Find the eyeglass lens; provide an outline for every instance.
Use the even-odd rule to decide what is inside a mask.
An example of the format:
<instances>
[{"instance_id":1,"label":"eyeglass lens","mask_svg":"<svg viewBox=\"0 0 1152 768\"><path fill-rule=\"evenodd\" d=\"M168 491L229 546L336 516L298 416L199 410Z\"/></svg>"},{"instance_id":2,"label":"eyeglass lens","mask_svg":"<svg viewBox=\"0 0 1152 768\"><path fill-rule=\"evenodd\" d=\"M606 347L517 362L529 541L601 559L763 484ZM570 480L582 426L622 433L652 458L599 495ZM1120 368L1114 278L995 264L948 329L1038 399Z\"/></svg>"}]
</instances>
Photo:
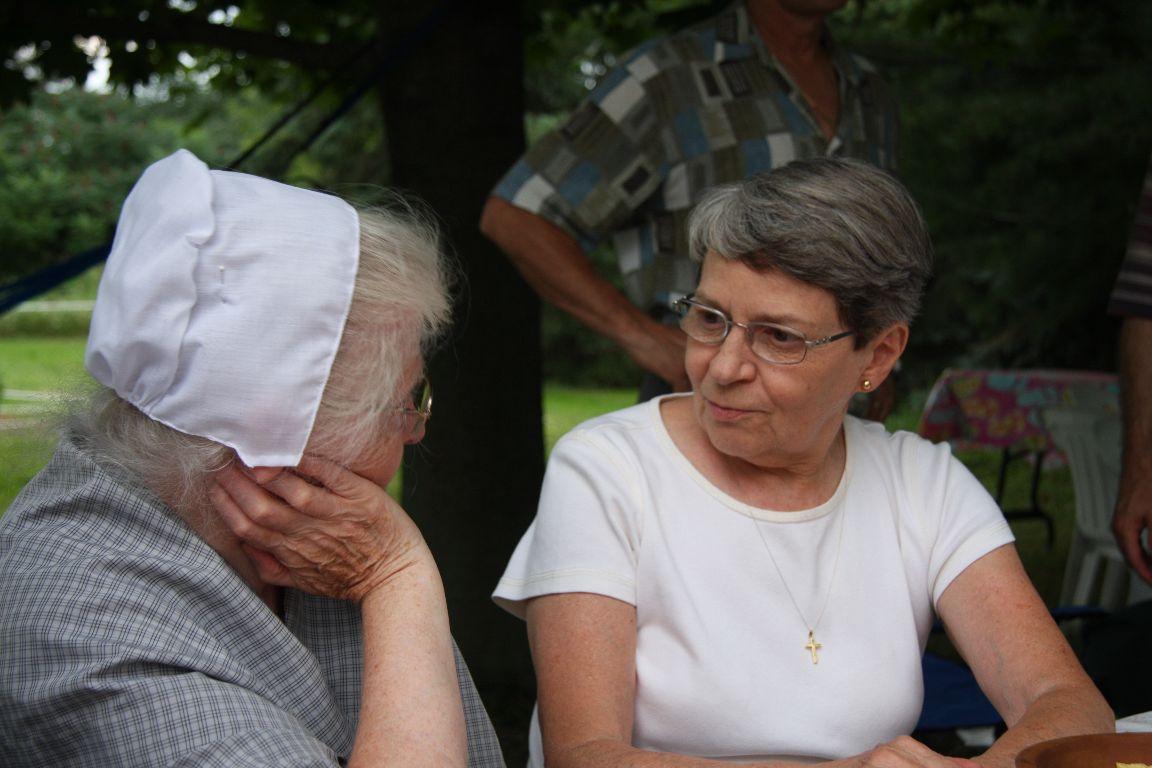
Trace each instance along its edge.
<instances>
[{"instance_id":1,"label":"eyeglass lens","mask_svg":"<svg viewBox=\"0 0 1152 768\"><path fill-rule=\"evenodd\" d=\"M409 401L413 410L427 417L430 413L432 404L432 391L430 383L426 380L422 380L412 389Z\"/></svg>"},{"instance_id":2,"label":"eyeglass lens","mask_svg":"<svg viewBox=\"0 0 1152 768\"><path fill-rule=\"evenodd\" d=\"M804 359L807 349L804 336L786 327L768 323L751 323L744 326L752 351L761 358L771 362L784 363L798 363ZM681 329L694 340L707 344L717 344L722 343L735 323L719 310L694 303L685 301L682 305Z\"/></svg>"},{"instance_id":3,"label":"eyeglass lens","mask_svg":"<svg viewBox=\"0 0 1152 768\"><path fill-rule=\"evenodd\" d=\"M411 438L422 439L427 422L430 417L432 402L432 391L430 383L426 380L421 380L410 392L407 407L397 409L397 414L403 418L401 431Z\"/></svg>"}]
</instances>

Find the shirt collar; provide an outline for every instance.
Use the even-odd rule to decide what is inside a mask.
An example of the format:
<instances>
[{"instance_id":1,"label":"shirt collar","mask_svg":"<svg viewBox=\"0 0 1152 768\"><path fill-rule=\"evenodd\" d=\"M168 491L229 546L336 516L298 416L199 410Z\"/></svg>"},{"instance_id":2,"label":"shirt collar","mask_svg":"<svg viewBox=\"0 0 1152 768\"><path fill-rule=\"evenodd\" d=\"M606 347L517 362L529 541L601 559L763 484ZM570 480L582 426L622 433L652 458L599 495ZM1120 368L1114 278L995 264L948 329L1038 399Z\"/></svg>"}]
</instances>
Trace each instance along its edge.
<instances>
[{"instance_id":1,"label":"shirt collar","mask_svg":"<svg viewBox=\"0 0 1152 768\"><path fill-rule=\"evenodd\" d=\"M723 42L722 36L725 30L731 30L735 37L732 44L750 48L762 63L775 69L782 70L756 30L748 14L746 0L735 0L717 16L717 40ZM847 82L854 86L859 83L861 72L851 53L837 44L826 23L822 37L822 44L829 52L833 60L833 64L842 82Z\"/></svg>"}]
</instances>

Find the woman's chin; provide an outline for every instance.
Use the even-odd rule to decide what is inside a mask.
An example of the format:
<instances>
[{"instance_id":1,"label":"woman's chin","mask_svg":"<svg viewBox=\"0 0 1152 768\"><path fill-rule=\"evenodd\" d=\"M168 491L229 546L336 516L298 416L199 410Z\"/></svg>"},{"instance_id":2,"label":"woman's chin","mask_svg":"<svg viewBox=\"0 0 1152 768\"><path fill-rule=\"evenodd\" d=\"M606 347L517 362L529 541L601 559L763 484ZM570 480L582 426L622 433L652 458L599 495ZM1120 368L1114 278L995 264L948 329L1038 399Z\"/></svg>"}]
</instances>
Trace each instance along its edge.
<instances>
[{"instance_id":1,"label":"woman's chin","mask_svg":"<svg viewBox=\"0 0 1152 768\"><path fill-rule=\"evenodd\" d=\"M724 456L731 458L748 460L753 456L764 450L762 435L750 434L733 422L715 422L704 424L704 430L713 449Z\"/></svg>"}]
</instances>

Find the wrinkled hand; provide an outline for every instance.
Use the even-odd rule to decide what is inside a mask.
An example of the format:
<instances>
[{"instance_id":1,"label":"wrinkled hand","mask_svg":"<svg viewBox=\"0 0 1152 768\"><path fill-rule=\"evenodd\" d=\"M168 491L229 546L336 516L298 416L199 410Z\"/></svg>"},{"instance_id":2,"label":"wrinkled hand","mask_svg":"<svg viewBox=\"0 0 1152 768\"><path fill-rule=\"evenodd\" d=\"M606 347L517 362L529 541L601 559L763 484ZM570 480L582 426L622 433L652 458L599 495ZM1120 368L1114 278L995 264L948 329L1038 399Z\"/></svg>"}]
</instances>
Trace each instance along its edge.
<instances>
[{"instance_id":1,"label":"wrinkled hand","mask_svg":"<svg viewBox=\"0 0 1152 768\"><path fill-rule=\"evenodd\" d=\"M269 584L296 588L312 594L359 602L395 574L429 556L420 532L401 507L378 485L328 460L305 456L296 469L260 468L244 471L235 462L217 473L209 497L226 525L238 539L262 579Z\"/></svg>"},{"instance_id":2,"label":"wrinkled hand","mask_svg":"<svg viewBox=\"0 0 1152 768\"><path fill-rule=\"evenodd\" d=\"M1142 533L1147 530L1152 538L1152 477L1132 477L1136 472L1124 472L1112 521L1112 530L1118 546L1128 563L1147 583L1152 584L1152 554L1142 541Z\"/></svg>"},{"instance_id":3,"label":"wrinkled hand","mask_svg":"<svg viewBox=\"0 0 1152 768\"><path fill-rule=\"evenodd\" d=\"M625 346L626 351L638 365L669 383L676 392L688 391L691 387L685 368L685 354L687 343L687 336L677 327L665 325L651 320L646 326L646 334L642 340L635 341Z\"/></svg>"},{"instance_id":4,"label":"wrinkled hand","mask_svg":"<svg viewBox=\"0 0 1152 768\"><path fill-rule=\"evenodd\" d=\"M880 745L866 753L841 761L826 764L838 768L957 768L961 767L980 768L979 763L967 759L942 756L923 744L908 736L901 736L890 742Z\"/></svg>"}]
</instances>

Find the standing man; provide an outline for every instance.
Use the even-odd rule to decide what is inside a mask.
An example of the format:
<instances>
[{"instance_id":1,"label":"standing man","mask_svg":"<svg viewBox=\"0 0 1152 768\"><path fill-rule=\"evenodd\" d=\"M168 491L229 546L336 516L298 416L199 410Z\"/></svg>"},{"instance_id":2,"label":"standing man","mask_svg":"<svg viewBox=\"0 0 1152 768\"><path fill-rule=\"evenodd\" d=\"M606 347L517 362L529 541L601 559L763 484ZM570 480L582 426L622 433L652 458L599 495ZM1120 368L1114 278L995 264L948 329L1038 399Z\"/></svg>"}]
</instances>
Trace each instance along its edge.
<instances>
[{"instance_id":1,"label":"standing man","mask_svg":"<svg viewBox=\"0 0 1152 768\"><path fill-rule=\"evenodd\" d=\"M891 170L894 166L898 114L886 87L869 63L835 45L823 20L845 5L845 0L740 0L713 18L666 38L648 41L632 51L558 129L546 134L513 166L495 188L484 209L480 228L506 253L539 295L619 345L648 374L640 397L689 388L683 363L686 340L676 323L671 304L695 288L698 267L690 261L685 221L704 189L779 166L798 158L838 154L864 159ZM596 272L586 253L611 234L628 296Z\"/></svg>"},{"instance_id":2,"label":"standing man","mask_svg":"<svg viewBox=\"0 0 1152 768\"><path fill-rule=\"evenodd\" d=\"M1147 537L1152 533L1152 163L1150 163L1139 202L1127 253L1111 295L1108 313L1124 316L1120 340L1120 368L1124 425L1123 466L1117 504L1113 519L1113 531L1120 549L1131 567L1146 582L1152 585L1152 555Z\"/></svg>"},{"instance_id":3,"label":"standing man","mask_svg":"<svg viewBox=\"0 0 1152 768\"><path fill-rule=\"evenodd\" d=\"M1152 645L1152 557L1148 537L1152 528L1152 165L1150 161L1139 200L1127 251L1111 294L1107 312L1123 317L1119 348L1119 364L1123 434L1122 468L1112 528L1117 544L1130 567L1143 581L1131 579L1127 606L1084 628L1082 654L1084 667L1119 717L1152 709L1152 658L1147 651Z\"/></svg>"}]
</instances>

